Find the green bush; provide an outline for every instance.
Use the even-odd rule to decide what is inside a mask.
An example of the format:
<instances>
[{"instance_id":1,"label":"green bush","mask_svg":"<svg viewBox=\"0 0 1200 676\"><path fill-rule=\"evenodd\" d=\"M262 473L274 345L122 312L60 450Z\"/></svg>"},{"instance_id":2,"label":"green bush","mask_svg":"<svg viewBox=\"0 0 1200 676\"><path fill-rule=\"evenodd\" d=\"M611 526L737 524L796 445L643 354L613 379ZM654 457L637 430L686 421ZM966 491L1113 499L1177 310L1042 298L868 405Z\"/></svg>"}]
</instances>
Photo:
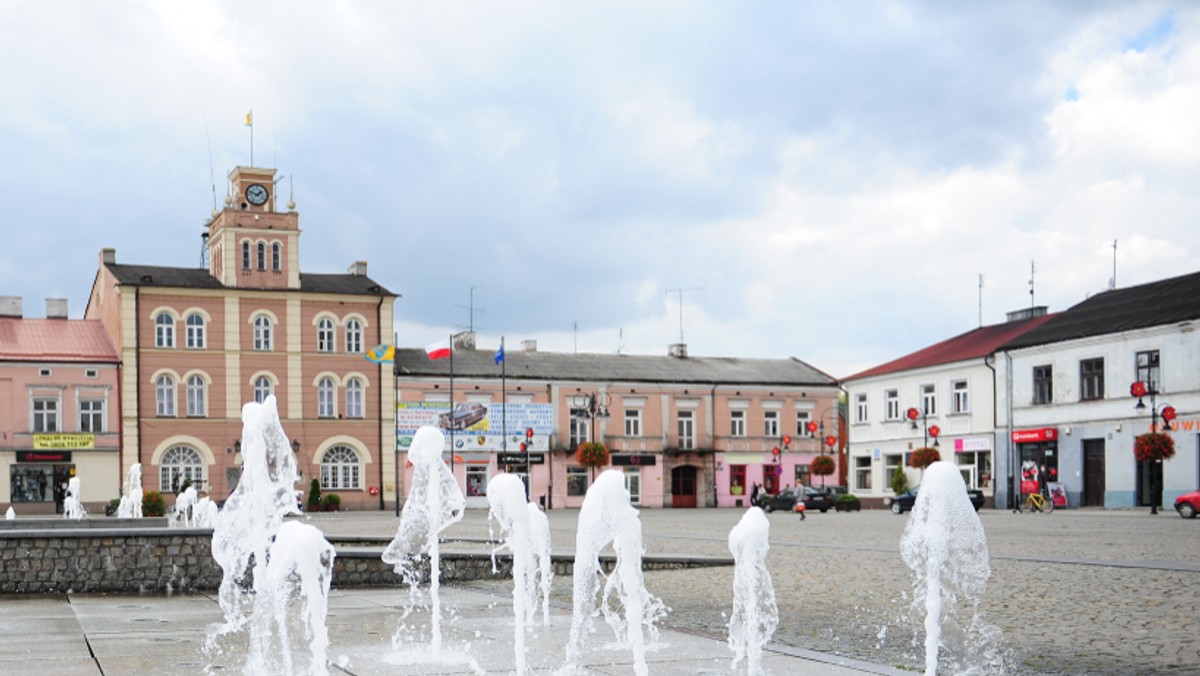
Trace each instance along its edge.
<instances>
[{"instance_id":1,"label":"green bush","mask_svg":"<svg viewBox=\"0 0 1200 676\"><path fill-rule=\"evenodd\" d=\"M899 495L906 492L909 488L906 472L901 468L898 467L893 474L891 482L891 487L895 495Z\"/></svg>"},{"instance_id":2,"label":"green bush","mask_svg":"<svg viewBox=\"0 0 1200 676\"><path fill-rule=\"evenodd\" d=\"M848 493L843 493L835 496L835 502L838 503L854 504L860 502L859 498L855 495Z\"/></svg>"},{"instance_id":3,"label":"green bush","mask_svg":"<svg viewBox=\"0 0 1200 676\"><path fill-rule=\"evenodd\" d=\"M164 516L166 511L165 501L159 491L150 490L144 492L142 502L142 508L143 516L149 517L152 516Z\"/></svg>"},{"instance_id":4,"label":"green bush","mask_svg":"<svg viewBox=\"0 0 1200 676\"><path fill-rule=\"evenodd\" d=\"M335 493L325 494L322 500L323 505L327 511L338 511L340 508L341 500L339 495Z\"/></svg>"},{"instance_id":5,"label":"green bush","mask_svg":"<svg viewBox=\"0 0 1200 676\"><path fill-rule=\"evenodd\" d=\"M307 506L310 508L315 508L322 504L322 498L319 479L313 478L310 484L310 490L307 499Z\"/></svg>"}]
</instances>

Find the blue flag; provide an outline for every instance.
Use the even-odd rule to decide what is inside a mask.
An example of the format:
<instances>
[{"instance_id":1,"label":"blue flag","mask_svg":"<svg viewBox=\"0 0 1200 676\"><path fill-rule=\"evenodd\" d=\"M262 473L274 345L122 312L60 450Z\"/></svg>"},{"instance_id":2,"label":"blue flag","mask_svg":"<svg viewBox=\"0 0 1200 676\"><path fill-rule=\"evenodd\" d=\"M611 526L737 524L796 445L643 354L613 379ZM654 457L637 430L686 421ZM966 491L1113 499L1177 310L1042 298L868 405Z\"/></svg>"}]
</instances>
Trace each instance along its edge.
<instances>
[{"instance_id":1,"label":"blue flag","mask_svg":"<svg viewBox=\"0 0 1200 676\"><path fill-rule=\"evenodd\" d=\"M494 358L494 363L497 365L505 361L505 356L503 344L502 343Z\"/></svg>"}]
</instances>

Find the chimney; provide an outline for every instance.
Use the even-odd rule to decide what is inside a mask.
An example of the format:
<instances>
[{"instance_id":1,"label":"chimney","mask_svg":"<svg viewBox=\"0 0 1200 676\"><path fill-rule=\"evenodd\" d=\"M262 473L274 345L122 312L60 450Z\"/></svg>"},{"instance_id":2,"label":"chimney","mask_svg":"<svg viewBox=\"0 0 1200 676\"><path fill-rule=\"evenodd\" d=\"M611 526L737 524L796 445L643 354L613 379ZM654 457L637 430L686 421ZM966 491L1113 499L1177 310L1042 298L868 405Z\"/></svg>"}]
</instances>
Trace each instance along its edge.
<instances>
[{"instance_id":1,"label":"chimney","mask_svg":"<svg viewBox=\"0 0 1200 676\"><path fill-rule=\"evenodd\" d=\"M528 339L521 341L522 351L529 352L537 352L537 343L536 339Z\"/></svg>"},{"instance_id":2,"label":"chimney","mask_svg":"<svg viewBox=\"0 0 1200 676\"><path fill-rule=\"evenodd\" d=\"M359 276L367 276L368 272L368 263L365 261L354 261L348 269L348 274Z\"/></svg>"},{"instance_id":3,"label":"chimney","mask_svg":"<svg viewBox=\"0 0 1200 676\"><path fill-rule=\"evenodd\" d=\"M115 248L102 248L100 252L100 266L116 264L115 255Z\"/></svg>"},{"instance_id":4,"label":"chimney","mask_svg":"<svg viewBox=\"0 0 1200 676\"><path fill-rule=\"evenodd\" d=\"M22 297L18 296L0 296L0 317L11 317L20 318L23 316Z\"/></svg>"},{"instance_id":5,"label":"chimney","mask_svg":"<svg viewBox=\"0 0 1200 676\"><path fill-rule=\"evenodd\" d=\"M46 306L45 315L47 319L68 319L68 300L64 298L46 298Z\"/></svg>"},{"instance_id":6,"label":"chimney","mask_svg":"<svg viewBox=\"0 0 1200 676\"><path fill-rule=\"evenodd\" d=\"M668 352L669 356L680 358L687 358L687 347L685 343L677 343L669 345Z\"/></svg>"},{"instance_id":7,"label":"chimney","mask_svg":"<svg viewBox=\"0 0 1200 676\"><path fill-rule=\"evenodd\" d=\"M1035 306L1006 313L1006 321L1011 322L1022 321L1047 315L1048 306Z\"/></svg>"}]
</instances>

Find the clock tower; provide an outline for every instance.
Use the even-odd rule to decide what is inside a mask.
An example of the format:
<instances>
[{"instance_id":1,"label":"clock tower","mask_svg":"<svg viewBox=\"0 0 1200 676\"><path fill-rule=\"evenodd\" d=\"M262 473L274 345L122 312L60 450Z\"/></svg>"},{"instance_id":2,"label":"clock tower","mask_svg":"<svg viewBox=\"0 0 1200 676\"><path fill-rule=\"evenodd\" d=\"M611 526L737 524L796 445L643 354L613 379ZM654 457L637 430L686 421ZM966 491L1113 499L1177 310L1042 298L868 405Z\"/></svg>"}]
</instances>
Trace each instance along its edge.
<instances>
[{"instance_id":1,"label":"clock tower","mask_svg":"<svg viewBox=\"0 0 1200 676\"><path fill-rule=\"evenodd\" d=\"M298 245L300 232L294 202L288 202L286 212L277 211L277 196L275 192L276 169L238 166L230 172L228 192L222 210L214 212L209 228L207 240L209 273L227 287L271 289L296 289L300 288Z\"/></svg>"}]
</instances>

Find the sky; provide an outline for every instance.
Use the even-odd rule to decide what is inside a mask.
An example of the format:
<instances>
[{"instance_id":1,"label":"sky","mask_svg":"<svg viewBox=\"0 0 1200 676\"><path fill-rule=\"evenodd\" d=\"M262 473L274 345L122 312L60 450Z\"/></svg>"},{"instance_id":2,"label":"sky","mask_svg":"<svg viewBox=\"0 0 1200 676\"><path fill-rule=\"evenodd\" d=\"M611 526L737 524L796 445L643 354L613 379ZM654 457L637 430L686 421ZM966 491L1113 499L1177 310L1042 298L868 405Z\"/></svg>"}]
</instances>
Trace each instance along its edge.
<instances>
[{"instance_id":1,"label":"sky","mask_svg":"<svg viewBox=\"0 0 1200 676\"><path fill-rule=\"evenodd\" d=\"M44 298L68 298L70 317L82 317L102 247L116 248L117 263L199 267L202 230L235 165L275 166L300 215L302 271L337 274L366 259L371 277L396 294L396 345L415 348L472 328L482 349L536 340L538 350L662 355L681 340L693 356L800 359L836 377L848 376L1037 304L1059 312L1113 285L1125 287L1200 270L1200 5L1188 2L575 2L56 2L0 0L0 295L24 297L25 316L44 316Z\"/></svg>"}]
</instances>

